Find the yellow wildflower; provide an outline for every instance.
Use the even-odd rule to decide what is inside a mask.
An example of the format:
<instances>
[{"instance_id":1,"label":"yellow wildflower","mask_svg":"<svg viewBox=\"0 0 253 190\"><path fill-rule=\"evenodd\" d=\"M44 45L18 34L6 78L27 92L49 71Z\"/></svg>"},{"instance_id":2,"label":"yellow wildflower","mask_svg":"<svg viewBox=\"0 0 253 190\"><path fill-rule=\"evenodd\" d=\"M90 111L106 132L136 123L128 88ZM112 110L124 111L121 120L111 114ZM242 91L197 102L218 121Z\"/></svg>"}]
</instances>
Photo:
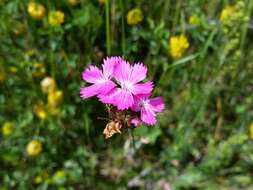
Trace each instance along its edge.
<instances>
[{"instance_id":1,"label":"yellow wildflower","mask_svg":"<svg viewBox=\"0 0 253 190\"><path fill-rule=\"evenodd\" d=\"M27 146L26 151L29 156L36 156L40 154L42 150L42 143L40 141L36 140L33 140L29 142Z\"/></svg>"},{"instance_id":2,"label":"yellow wildflower","mask_svg":"<svg viewBox=\"0 0 253 190\"><path fill-rule=\"evenodd\" d=\"M10 66L9 69L10 72L15 74L15 72L16 74L18 70L17 67L13 66Z\"/></svg>"},{"instance_id":3,"label":"yellow wildflower","mask_svg":"<svg viewBox=\"0 0 253 190\"><path fill-rule=\"evenodd\" d=\"M49 13L48 19L48 23L52 26L57 26L63 23L64 21L64 14L63 12L58 10L59 11L53 11Z\"/></svg>"},{"instance_id":4,"label":"yellow wildflower","mask_svg":"<svg viewBox=\"0 0 253 190\"><path fill-rule=\"evenodd\" d=\"M43 182L43 177L40 175L36 176L33 180L34 184L39 184Z\"/></svg>"},{"instance_id":5,"label":"yellow wildflower","mask_svg":"<svg viewBox=\"0 0 253 190\"><path fill-rule=\"evenodd\" d=\"M48 106L48 113L52 116L60 117L61 115L61 110L59 108L52 106Z\"/></svg>"},{"instance_id":6,"label":"yellow wildflower","mask_svg":"<svg viewBox=\"0 0 253 190\"><path fill-rule=\"evenodd\" d=\"M10 136L13 132L13 123L9 122L5 122L2 127L2 132L3 136Z\"/></svg>"},{"instance_id":7,"label":"yellow wildflower","mask_svg":"<svg viewBox=\"0 0 253 190\"><path fill-rule=\"evenodd\" d=\"M36 20L40 20L44 17L45 13L45 7L41 4L34 2L30 2L28 5L28 6L27 10L29 14L32 18Z\"/></svg>"},{"instance_id":8,"label":"yellow wildflower","mask_svg":"<svg viewBox=\"0 0 253 190\"><path fill-rule=\"evenodd\" d=\"M131 10L127 13L127 23L130 25L135 25L139 23L143 20L143 15L142 11L138 8L135 8Z\"/></svg>"},{"instance_id":9,"label":"yellow wildflower","mask_svg":"<svg viewBox=\"0 0 253 190\"><path fill-rule=\"evenodd\" d=\"M56 91L51 91L48 93L47 102L48 100L48 105L54 107L58 106L62 101L63 99L63 91L59 90L54 90Z\"/></svg>"},{"instance_id":10,"label":"yellow wildflower","mask_svg":"<svg viewBox=\"0 0 253 190\"><path fill-rule=\"evenodd\" d=\"M43 93L48 93L48 92L56 90L56 83L54 79L55 78L49 77L45 77L41 82L41 84L40 82L41 88Z\"/></svg>"},{"instance_id":11,"label":"yellow wildflower","mask_svg":"<svg viewBox=\"0 0 253 190\"><path fill-rule=\"evenodd\" d=\"M98 0L99 4L101 5L105 4L107 0Z\"/></svg>"},{"instance_id":12,"label":"yellow wildflower","mask_svg":"<svg viewBox=\"0 0 253 190\"><path fill-rule=\"evenodd\" d=\"M33 179L33 183L35 184L39 184L42 183L42 182L47 180L49 176L47 172L46 171L44 172L43 173L38 175Z\"/></svg>"},{"instance_id":13,"label":"yellow wildflower","mask_svg":"<svg viewBox=\"0 0 253 190\"><path fill-rule=\"evenodd\" d=\"M4 70L2 69L0 69L0 82L2 82L6 80L6 74Z\"/></svg>"},{"instance_id":14,"label":"yellow wildflower","mask_svg":"<svg viewBox=\"0 0 253 190\"><path fill-rule=\"evenodd\" d=\"M40 103L34 106L34 111L37 117L42 120L45 120L48 116L47 112L46 107L43 103Z\"/></svg>"},{"instance_id":15,"label":"yellow wildflower","mask_svg":"<svg viewBox=\"0 0 253 190\"><path fill-rule=\"evenodd\" d=\"M66 174L64 170L59 170L55 172L52 178L52 181L57 184L61 184L65 182L64 181L66 180Z\"/></svg>"},{"instance_id":16,"label":"yellow wildflower","mask_svg":"<svg viewBox=\"0 0 253 190\"><path fill-rule=\"evenodd\" d=\"M30 57L36 55L38 53L36 49L30 49L26 51L25 54L26 56Z\"/></svg>"},{"instance_id":17,"label":"yellow wildflower","mask_svg":"<svg viewBox=\"0 0 253 190\"><path fill-rule=\"evenodd\" d=\"M169 47L169 52L173 59L177 59L183 56L183 55L185 51L189 46L189 44L188 40L185 35L181 34L180 36L174 36L170 38L169 44L170 48Z\"/></svg>"},{"instance_id":18,"label":"yellow wildflower","mask_svg":"<svg viewBox=\"0 0 253 190\"><path fill-rule=\"evenodd\" d=\"M46 69L44 64L42 63L35 63L33 66L32 76L36 78L40 78L44 76L46 72Z\"/></svg>"},{"instance_id":19,"label":"yellow wildflower","mask_svg":"<svg viewBox=\"0 0 253 190\"><path fill-rule=\"evenodd\" d=\"M229 20L232 15L234 14L235 8L234 6L229 5L225 7L222 11L220 16L220 20L223 24L224 23L228 20Z\"/></svg>"},{"instance_id":20,"label":"yellow wildflower","mask_svg":"<svg viewBox=\"0 0 253 190\"><path fill-rule=\"evenodd\" d=\"M253 140L253 121L250 125L249 130L249 134L251 139Z\"/></svg>"},{"instance_id":21,"label":"yellow wildflower","mask_svg":"<svg viewBox=\"0 0 253 190\"><path fill-rule=\"evenodd\" d=\"M58 177L61 178L65 176L65 174L64 170L59 170L55 172L54 177Z\"/></svg>"},{"instance_id":22,"label":"yellow wildflower","mask_svg":"<svg viewBox=\"0 0 253 190\"><path fill-rule=\"evenodd\" d=\"M193 15L189 17L189 24L192 25L199 25L200 23L200 19L197 15Z\"/></svg>"},{"instance_id":23,"label":"yellow wildflower","mask_svg":"<svg viewBox=\"0 0 253 190\"><path fill-rule=\"evenodd\" d=\"M68 2L71 6L75 6L79 4L80 2L80 0L68 0Z\"/></svg>"}]
</instances>

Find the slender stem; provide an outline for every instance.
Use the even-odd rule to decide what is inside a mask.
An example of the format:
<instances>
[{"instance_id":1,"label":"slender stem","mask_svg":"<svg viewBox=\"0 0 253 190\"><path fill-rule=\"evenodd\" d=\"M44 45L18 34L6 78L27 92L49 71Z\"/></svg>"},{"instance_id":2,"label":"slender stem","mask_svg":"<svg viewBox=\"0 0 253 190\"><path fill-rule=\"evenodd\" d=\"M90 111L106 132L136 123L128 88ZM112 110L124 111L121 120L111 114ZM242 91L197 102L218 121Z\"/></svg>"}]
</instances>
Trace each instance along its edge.
<instances>
[{"instance_id":1,"label":"slender stem","mask_svg":"<svg viewBox=\"0 0 253 190\"><path fill-rule=\"evenodd\" d=\"M106 6L105 12L106 14L106 43L107 55L110 55L111 53L111 49L110 34L110 0L106 0L106 4L105 2Z\"/></svg>"},{"instance_id":2,"label":"slender stem","mask_svg":"<svg viewBox=\"0 0 253 190\"><path fill-rule=\"evenodd\" d=\"M123 0L120 0L121 14L121 35L122 33L121 37L121 41L122 53L124 56L126 52L125 32L125 23L124 14L125 16L124 11L124 5Z\"/></svg>"},{"instance_id":3,"label":"slender stem","mask_svg":"<svg viewBox=\"0 0 253 190\"><path fill-rule=\"evenodd\" d=\"M176 4L176 8L174 17L173 22L173 31L175 32L176 27L178 20L178 19L180 15L181 0L178 0Z\"/></svg>"},{"instance_id":4,"label":"slender stem","mask_svg":"<svg viewBox=\"0 0 253 190\"><path fill-rule=\"evenodd\" d=\"M136 146L135 141L134 134L132 130L128 128L128 131L130 135L132 140L133 150L136 151Z\"/></svg>"},{"instance_id":5,"label":"slender stem","mask_svg":"<svg viewBox=\"0 0 253 190\"><path fill-rule=\"evenodd\" d=\"M240 52L243 53L243 49L245 42L245 41L247 34L249 22L246 22L243 26L241 39L240 46ZM246 13L246 16L249 17L250 17L253 7L253 1L251 0L248 2ZM243 58L243 55L242 56Z\"/></svg>"}]
</instances>

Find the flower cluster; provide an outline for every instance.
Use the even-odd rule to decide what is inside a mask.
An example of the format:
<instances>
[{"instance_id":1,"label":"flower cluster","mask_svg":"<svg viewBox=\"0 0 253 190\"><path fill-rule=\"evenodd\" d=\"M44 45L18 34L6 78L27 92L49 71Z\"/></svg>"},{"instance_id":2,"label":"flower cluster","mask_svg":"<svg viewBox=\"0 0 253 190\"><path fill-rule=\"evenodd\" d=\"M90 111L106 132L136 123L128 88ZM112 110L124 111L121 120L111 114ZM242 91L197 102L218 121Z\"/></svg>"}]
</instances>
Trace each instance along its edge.
<instances>
[{"instance_id":1,"label":"flower cluster","mask_svg":"<svg viewBox=\"0 0 253 190\"><path fill-rule=\"evenodd\" d=\"M42 143L38 140L33 140L29 142L26 148L27 155L30 156L36 156L40 154L42 150Z\"/></svg>"},{"instance_id":2,"label":"flower cluster","mask_svg":"<svg viewBox=\"0 0 253 190\"><path fill-rule=\"evenodd\" d=\"M182 34L178 36L172 36L169 41L169 53L173 59L177 59L182 57L184 53L189 46L189 43L187 37L184 35Z\"/></svg>"},{"instance_id":3,"label":"flower cluster","mask_svg":"<svg viewBox=\"0 0 253 190\"><path fill-rule=\"evenodd\" d=\"M28 2L27 11L31 18L38 21L43 19L46 13L46 9L42 4L35 2L31 1L29 4ZM48 16L48 21L49 25L54 26L58 26L65 22L64 21L65 16L64 12L63 12L59 10L54 10L56 11L49 11ZM76 6L79 2L79 0L69 0L68 3L73 6Z\"/></svg>"},{"instance_id":4,"label":"flower cluster","mask_svg":"<svg viewBox=\"0 0 253 190\"><path fill-rule=\"evenodd\" d=\"M63 95L64 97L63 91L58 89L57 86L56 81L51 77L45 77L41 82L41 89L44 94L47 94L47 104L44 104L44 102L40 102L35 105L34 107L34 111L38 118L42 120L46 120L49 115L52 116L60 116L60 111L59 107L63 100Z\"/></svg>"},{"instance_id":5,"label":"flower cluster","mask_svg":"<svg viewBox=\"0 0 253 190\"><path fill-rule=\"evenodd\" d=\"M12 135L14 128L14 126L12 122L7 121L3 124L2 128L2 132L3 136L7 136L5 137Z\"/></svg>"},{"instance_id":6,"label":"flower cluster","mask_svg":"<svg viewBox=\"0 0 253 190\"><path fill-rule=\"evenodd\" d=\"M252 140L253 140L253 122L252 122L249 127L249 135Z\"/></svg>"},{"instance_id":7,"label":"flower cluster","mask_svg":"<svg viewBox=\"0 0 253 190\"><path fill-rule=\"evenodd\" d=\"M68 3L72 6L77 6L80 2L80 0L68 0Z\"/></svg>"},{"instance_id":8,"label":"flower cluster","mask_svg":"<svg viewBox=\"0 0 253 190\"><path fill-rule=\"evenodd\" d=\"M131 10L127 13L127 23L130 25L136 25L142 21L143 19L143 14L141 10L142 9L136 8L135 8Z\"/></svg>"},{"instance_id":9,"label":"flower cluster","mask_svg":"<svg viewBox=\"0 0 253 190\"><path fill-rule=\"evenodd\" d=\"M200 17L197 15L192 15L189 17L189 21L188 21L190 25L196 26L200 25L201 21Z\"/></svg>"},{"instance_id":10,"label":"flower cluster","mask_svg":"<svg viewBox=\"0 0 253 190\"><path fill-rule=\"evenodd\" d=\"M48 19L48 23L52 26L58 26L64 22L64 17L65 17L63 12L58 10L56 11L51 11L49 14Z\"/></svg>"},{"instance_id":11,"label":"flower cluster","mask_svg":"<svg viewBox=\"0 0 253 190\"><path fill-rule=\"evenodd\" d=\"M44 16L46 11L44 6L42 4L34 2L30 2L28 5L28 6L27 10L29 14L33 19L37 20L41 20Z\"/></svg>"},{"instance_id":12,"label":"flower cluster","mask_svg":"<svg viewBox=\"0 0 253 190\"><path fill-rule=\"evenodd\" d=\"M239 0L233 5L228 5L223 8L221 12L220 17L219 19L222 25L224 33L234 33L229 31L234 31L234 27L235 28L248 22L249 20L249 19L244 10L245 10L245 5L244 1L240 0Z\"/></svg>"},{"instance_id":13,"label":"flower cluster","mask_svg":"<svg viewBox=\"0 0 253 190\"><path fill-rule=\"evenodd\" d=\"M127 112L128 114L127 119L127 123L130 125L139 126L140 124L153 125L156 123L156 112L161 112L164 108L164 102L161 97L151 98L150 97L154 86L152 81L142 82L147 76L147 67L140 63L136 63L132 65L127 61L120 57L112 57L104 59L102 70L97 67L92 65L87 68L82 75L83 80L91 84L90 86L82 88L80 91L80 95L82 99L86 99L93 96L97 96L100 101L105 104L113 107L114 112L118 113L116 117L120 118L119 115L123 115ZM121 126L117 124L118 120L122 120L123 119L117 119L116 126Z\"/></svg>"}]
</instances>

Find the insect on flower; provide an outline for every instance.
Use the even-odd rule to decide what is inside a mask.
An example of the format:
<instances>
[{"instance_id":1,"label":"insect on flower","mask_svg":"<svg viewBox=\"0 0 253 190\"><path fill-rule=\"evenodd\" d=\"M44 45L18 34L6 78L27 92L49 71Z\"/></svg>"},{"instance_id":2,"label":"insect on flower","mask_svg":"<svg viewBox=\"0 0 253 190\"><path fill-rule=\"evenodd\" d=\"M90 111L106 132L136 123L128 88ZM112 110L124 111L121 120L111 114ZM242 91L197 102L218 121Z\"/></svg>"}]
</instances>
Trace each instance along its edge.
<instances>
[{"instance_id":1,"label":"insect on flower","mask_svg":"<svg viewBox=\"0 0 253 190\"><path fill-rule=\"evenodd\" d=\"M121 133L121 129L128 127L137 127L143 124L148 125L152 125L156 124L156 113L162 111L165 106L163 99L161 97L149 98L154 86L152 81L143 82L147 75L148 69L144 64L140 63L131 64L127 61L120 57L112 57L104 59L102 66L102 70L95 66L91 65L83 72L82 76L83 80L91 84L90 86L82 88L80 91L80 96L83 100L96 95L102 103L106 105L109 116L109 121L104 130L105 138L109 138L117 133Z\"/></svg>"}]
</instances>

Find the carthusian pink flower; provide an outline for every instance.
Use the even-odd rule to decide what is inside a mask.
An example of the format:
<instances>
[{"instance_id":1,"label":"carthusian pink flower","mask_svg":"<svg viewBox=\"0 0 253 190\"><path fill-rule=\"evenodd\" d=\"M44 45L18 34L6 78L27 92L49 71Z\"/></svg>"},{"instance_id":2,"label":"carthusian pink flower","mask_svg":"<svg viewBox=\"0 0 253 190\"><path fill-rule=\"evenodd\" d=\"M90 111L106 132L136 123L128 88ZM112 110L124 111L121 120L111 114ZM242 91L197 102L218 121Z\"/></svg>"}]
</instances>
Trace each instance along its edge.
<instances>
[{"instance_id":1,"label":"carthusian pink flower","mask_svg":"<svg viewBox=\"0 0 253 190\"><path fill-rule=\"evenodd\" d=\"M112 57L110 58L104 59L104 62L102 66L102 70L101 70L97 67L92 65L87 68L83 73L82 76L83 80L87 82L92 84L91 86L85 87L80 90L80 94L82 99L85 99L93 96L96 95L108 93L111 90L116 87L116 84L110 79L112 79L115 67L122 59L119 57Z\"/></svg>"},{"instance_id":2,"label":"carthusian pink flower","mask_svg":"<svg viewBox=\"0 0 253 190\"><path fill-rule=\"evenodd\" d=\"M140 112L140 118L142 122L148 125L154 125L156 122L156 112L160 112L164 109L165 105L164 101L161 97L157 97L149 99L149 96L151 95L139 95L135 97L135 102L131 109L136 112Z\"/></svg>"},{"instance_id":3,"label":"carthusian pink flower","mask_svg":"<svg viewBox=\"0 0 253 190\"><path fill-rule=\"evenodd\" d=\"M129 120L129 124L135 127L137 127L141 125L142 123L142 121L137 117L133 117L135 118L132 118Z\"/></svg>"},{"instance_id":4,"label":"carthusian pink flower","mask_svg":"<svg viewBox=\"0 0 253 190\"><path fill-rule=\"evenodd\" d=\"M147 75L147 67L140 63L131 64L122 58L120 57L112 57L105 59L102 65L102 69L92 65L87 68L82 74L83 80L92 85L85 87L80 90L80 95L82 99L85 99L93 96L97 96L99 100L107 106L109 115L109 121L103 133L104 133L106 138L110 138L117 133L121 133L121 129L125 129L125 126L130 127L134 126L137 127L143 124L148 125L152 125L156 124L156 113L162 111L165 106L164 101L161 97L149 98L153 89L153 82L149 81L143 82Z\"/></svg>"},{"instance_id":5,"label":"carthusian pink flower","mask_svg":"<svg viewBox=\"0 0 253 190\"><path fill-rule=\"evenodd\" d=\"M139 83L146 78L147 72L147 67L140 63L134 64L135 65L130 65L127 61L123 60L122 61L118 63L115 67L114 76L115 81L118 86L109 93L107 94L103 94L103 95L99 97L101 101L105 103L109 103L115 106L120 110L124 110L130 108L134 103L134 96L138 95L139 94L148 94L152 91L153 87L153 83L150 81L143 83Z\"/></svg>"}]
</instances>

